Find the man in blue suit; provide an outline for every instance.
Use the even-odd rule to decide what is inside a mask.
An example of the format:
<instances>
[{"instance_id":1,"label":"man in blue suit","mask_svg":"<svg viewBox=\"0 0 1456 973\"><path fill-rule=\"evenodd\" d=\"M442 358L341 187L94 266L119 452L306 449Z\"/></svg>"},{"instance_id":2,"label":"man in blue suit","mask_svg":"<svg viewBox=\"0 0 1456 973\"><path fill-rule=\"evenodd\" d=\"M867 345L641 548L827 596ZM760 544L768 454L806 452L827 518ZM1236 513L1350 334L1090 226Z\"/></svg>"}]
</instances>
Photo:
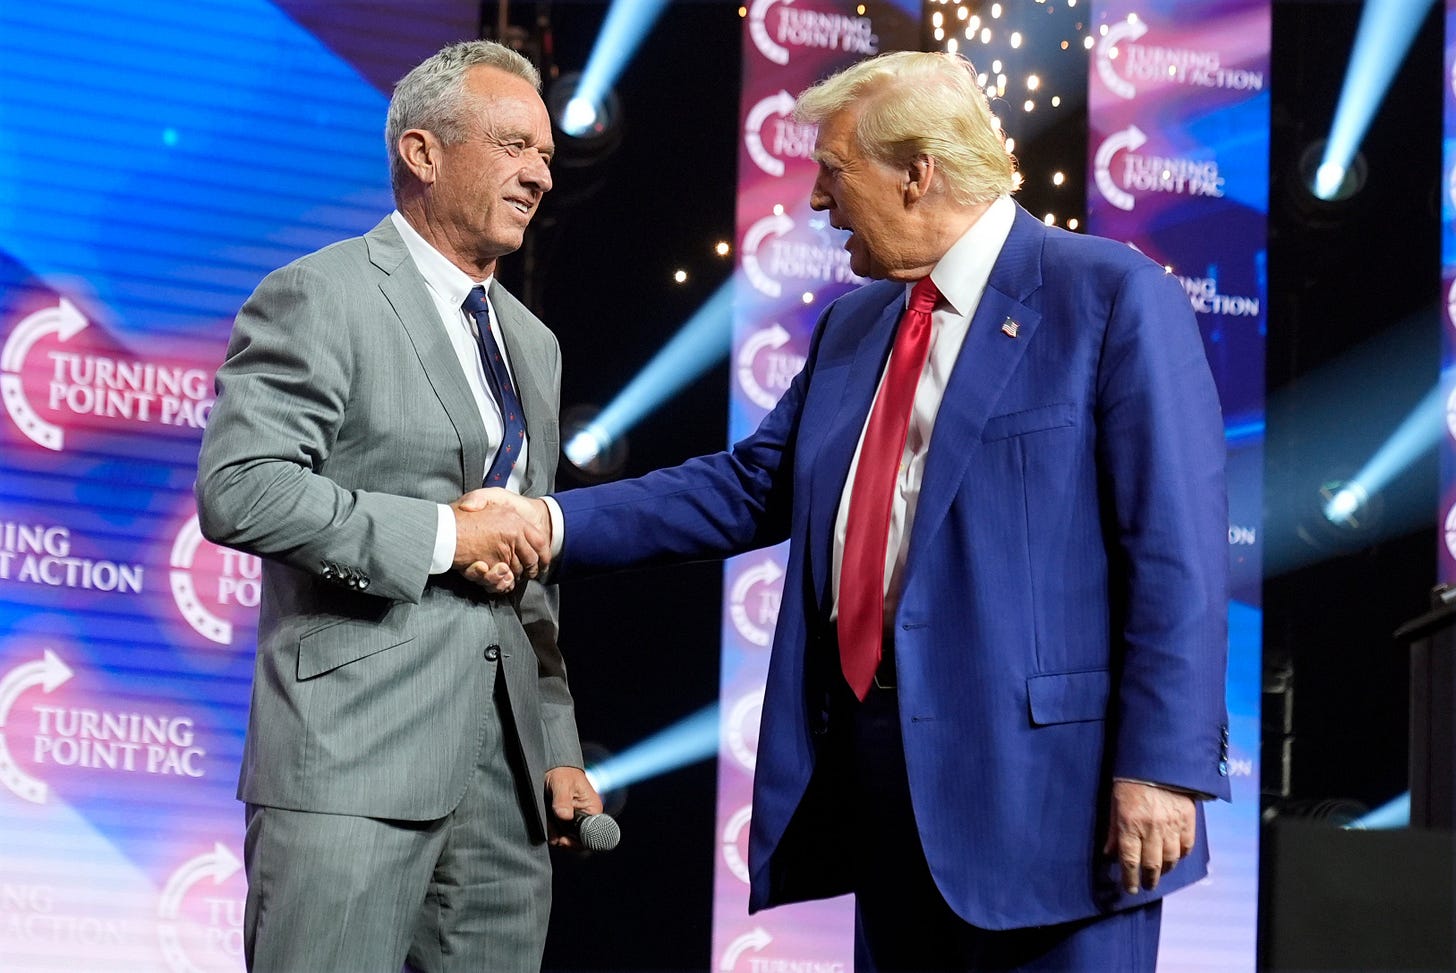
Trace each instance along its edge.
<instances>
[{"instance_id":1,"label":"man in blue suit","mask_svg":"<svg viewBox=\"0 0 1456 973\"><path fill-rule=\"evenodd\" d=\"M1014 166L968 62L949 55L903 52L859 63L800 95L797 118L818 125L812 206L848 232L852 269L877 280L832 303L818 321L803 370L756 432L730 450L627 481L522 502L541 524L551 516L557 580L611 569L727 555L792 539L760 727L750 848L751 908L855 892L857 970L1151 970L1155 964L1162 895L1202 878L1208 862L1200 800L1227 797L1225 703L1227 549L1222 418L1194 317L1182 288L1159 266L1125 245L1048 228L1011 202Z\"/></svg>"}]
</instances>

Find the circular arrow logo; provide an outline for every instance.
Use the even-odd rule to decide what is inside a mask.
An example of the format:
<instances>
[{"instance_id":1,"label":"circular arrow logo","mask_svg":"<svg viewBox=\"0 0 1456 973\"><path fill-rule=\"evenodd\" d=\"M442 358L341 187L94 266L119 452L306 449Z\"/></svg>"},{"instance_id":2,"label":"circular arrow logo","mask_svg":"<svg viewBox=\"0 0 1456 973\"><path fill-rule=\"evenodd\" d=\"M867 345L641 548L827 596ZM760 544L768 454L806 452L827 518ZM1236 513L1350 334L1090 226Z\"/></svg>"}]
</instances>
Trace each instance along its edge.
<instances>
[{"instance_id":1,"label":"circular arrow logo","mask_svg":"<svg viewBox=\"0 0 1456 973\"><path fill-rule=\"evenodd\" d=\"M22 319L0 350L0 396L11 419L27 438L45 448L57 451L62 449L64 441L63 429L41 418L24 394L23 371L27 355L39 340L53 336L65 343L88 326L88 321L73 304L61 297L57 305L34 312Z\"/></svg>"},{"instance_id":2,"label":"circular arrow logo","mask_svg":"<svg viewBox=\"0 0 1456 973\"><path fill-rule=\"evenodd\" d=\"M234 624L217 610L234 606L238 611L257 609L261 594L261 559L256 556L211 544L202 536L198 515L188 518L174 540L170 556L170 584L175 604L184 619L192 629L210 641L220 645L231 645L234 637Z\"/></svg>"},{"instance_id":3,"label":"circular arrow logo","mask_svg":"<svg viewBox=\"0 0 1456 973\"><path fill-rule=\"evenodd\" d=\"M780 177L785 173L785 165L783 161L768 151L763 144L762 131L764 124L772 117L785 118L793 111L795 100L787 91L781 90L775 94L761 100L748 111L745 123L745 145L750 157L758 167L771 176Z\"/></svg>"},{"instance_id":4,"label":"circular arrow logo","mask_svg":"<svg viewBox=\"0 0 1456 973\"><path fill-rule=\"evenodd\" d=\"M72 677L73 673L52 650L46 649L41 660L21 664L0 678L0 782L22 799L38 804L45 803L49 792L46 784L24 772L10 754L3 730L8 722L10 710L21 694L38 686L48 695Z\"/></svg>"},{"instance_id":5,"label":"circular arrow logo","mask_svg":"<svg viewBox=\"0 0 1456 973\"><path fill-rule=\"evenodd\" d=\"M183 903L190 890L199 884L210 880L213 886L220 886L242 868L242 862L223 844L215 843L213 850L188 860L171 874L161 894L158 907L158 933L164 959L171 973L206 973L207 968L217 968L219 964L210 962L204 967L196 965L184 945L185 934L197 925L183 916ZM229 967L241 952L241 914L234 916L235 910L222 909L213 917L208 933L217 932L218 936L207 935L207 941L229 957Z\"/></svg>"},{"instance_id":6,"label":"circular arrow logo","mask_svg":"<svg viewBox=\"0 0 1456 973\"><path fill-rule=\"evenodd\" d=\"M740 347L735 357L735 366L739 387L747 398L761 409L772 410L782 395L782 389L766 388L758 378L757 365L760 353L767 351L780 351L789 343L791 335L775 321L770 327L756 331L747 338ZM798 364L802 367L802 359Z\"/></svg>"},{"instance_id":7,"label":"circular arrow logo","mask_svg":"<svg viewBox=\"0 0 1456 973\"><path fill-rule=\"evenodd\" d=\"M1096 50L1096 70L1099 78L1112 93L1124 99L1133 99L1136 94L1135 86L1116 73L1114 62L1120 42L1138 40L1148 32L1148 26L1142 22L1135 20L1125 20L1108 27L1106 32L1098 42Z\"/></svg>"},{"instance_id":8,"label":"circular arrow logo","mask_svg":"<svg viewBox=\"0 0 1456 973\"><path fill-rule=\"evenodd\" d=\"M719 973L731 973L736 968L738 960L743 953L750 950L760 952L773 942L773 937L762 927L755 928L735 938L725 949L718 966Z\"/></svg>"},{"instance_id":9,"label":"circular arrow logo","mask_svg":"<svg viewBox=\"0 0 1456 973\"><path fill-rule=\"evenodd\" d=\"M756 766L756 744L764 697L764 689L759 689L740 698L730 710L725 721L725 740L729 750L741 766L752 773Z\"/></svg>"},{"instance_id":10,"label":"circular arrow logo","mask_svg":"<svg viewBox=\"0 0 1456 973\"><path fill-rule=\"evenodd\" d=\"M773 558L768 558L742 572L734 582L730 595L730 613L736 631L751 644L762 647L770 644L781 598L781 580L785 572Z\"/></svg>"},{"instance_id":11,"label":"circular arrow logo","mask_svg":"<svg viewBox=\"0 0 1456 973\"><path fill-rule=\"evenodd\" d=\"M752 805L745 805L733 814L724 825L721 840L721 846L723 861L730 872L744 884L748 884L750 879L746 856L740 845L746 846L745 835L752 816Z\"/></svg>"},{"instance_id":12,"label":"circular arrow logo","mask_svg":"<svg viewBox=\"0 0 1456 973\"><path fill-rule=\"evenodd\" d=\"M779 298L782 293L782 284L762 269L757 253L765 238L771 235L780 237L793 230L795 224L791 218L783 214L774 214L756 221L745 234L742 249L742 267L751 284L762 293L771 298Z\"/></svg>"},{"instance_id":13,"label":"circular arrow logo","mask_svg":"<svg viewBox=\"0 0 1456 973\"><path fill-rule=\"evenodd\" d=\"M1129 125L1126 129L1114 133L1102 142L1095 153L1094 162L1094 180L1105 199L1114 206L1125 211L1131 211L1134 206L1134 197L1116 184L1111 174L1112 157L1122 150L1135 151L1147 142L1147 136L1135 125Z\"/></svg>"},{"instance_id":14,"label":"circular arrow logo","mask_svg":"<svg viewBox=\"0 0 1456 973\"><path fill-rule=\"evenodd\" d=\"M757 49L770 61L779 65L787 65L789 58L789 50L775 42L769 34L766 22L769 9L777 0L754 0L749 12L749 32ZM786 5L793 3L793 0L782 0Z\"/></svg>"}]
</instances>

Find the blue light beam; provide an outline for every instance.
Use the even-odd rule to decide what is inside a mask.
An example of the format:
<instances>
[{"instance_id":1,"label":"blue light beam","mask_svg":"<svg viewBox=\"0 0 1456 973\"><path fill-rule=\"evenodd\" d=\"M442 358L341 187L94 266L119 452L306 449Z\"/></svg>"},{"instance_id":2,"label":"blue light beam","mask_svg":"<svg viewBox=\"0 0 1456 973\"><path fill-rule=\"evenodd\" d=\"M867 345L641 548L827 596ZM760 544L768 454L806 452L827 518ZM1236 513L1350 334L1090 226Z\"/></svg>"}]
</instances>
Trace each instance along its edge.
<instances>
[{"instance_id":1,"label":"blue light beam","mask_svg":"<svg viewBox=\"0 0 1456 973\"><path fill-rule=\"evenodd\" d=\"M1339 189L1366 131L1433 0L1366 0L1324 155L1315 177L1314 194L1321 199L1331 200Z\"/></svg>"},{"instance_id":2,"label":"blue light beam","mask_svg":"<svg viewBox=\"0 0 1456 973\"><path fill-rule=\"evenodd\" d=\"M588 106L601 104L655 22L667 0L614 0L607 15L576 89L574 101L579 100ZM578 110L562 122L563 131L573 135L581 135L590 125L595 116Z\"/></svg>"},{"instance_id":3,"label":"blue light beam","mask_svg":"<svg viewBox=\"0 0 1456 973\"><path fill-rule=\"evenodd\" d=\"M1373 810L1346 826L1349 830L1381 830L1407 828L1410 822L1411 794L1406 792L1382 806Z\"/></svg>"},{"instance_id":4,"label":"blue light beam","mask_svg":"<svg viewBox=\"0 0 1456 973\"><path fill-rule=\"evenodd\" d=\"M1442 389L1439 385L1430 390L1358 472L1331 497L1324 509L1324 515L1331 523L1342 525L1348 522L1372 496L1377 494L1435 444L1442 432L1443 396Z\"/></svg>"},{"instance_id":5,"label":"blue light beam","mask_svg":"<svg viewBox=\"0 0 1456 973\"><path fill-rule=\"evenodd\" d=\"M614 791L631 784L660 775L706 758L716 753L719 741L719 706L713 703L619 754L586 769L587 777L600 794Z\"/></svg>"},{"instance_id":6,"label":"blue light beam","mask_svg":"<svg viewBox=\"0 0 1456 973\"><path fill-rule=\"evenodd\" d=\"M585 467L619 437L726 354L731 344L733 278L730 277L643 369L587 426L575 434L565 446L566 457L579 467Z\"/></svg>"}]
</instances>

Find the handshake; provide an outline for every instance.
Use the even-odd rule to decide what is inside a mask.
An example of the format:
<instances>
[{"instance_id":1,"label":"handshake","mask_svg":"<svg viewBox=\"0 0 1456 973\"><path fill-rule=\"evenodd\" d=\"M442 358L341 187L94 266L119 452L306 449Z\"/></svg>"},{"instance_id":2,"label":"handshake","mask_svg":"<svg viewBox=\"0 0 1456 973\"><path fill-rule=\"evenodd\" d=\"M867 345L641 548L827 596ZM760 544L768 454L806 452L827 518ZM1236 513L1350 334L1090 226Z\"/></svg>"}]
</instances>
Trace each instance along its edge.
<instances>
[{"instance_id":1,"label":"handshake","mask_svg":"<svg viewBox=\"0 0 1456 973\"><path fill-rule=\"evenodd\" d=\"M450 505L455 517L456 543L453 567L470 580L495 593L502 594L512 591L518 579L539 577L550 564L552 535L549 511L543 499L524 497L500 488L484 488L469 492Z\"/></svg>"}]
</instances>

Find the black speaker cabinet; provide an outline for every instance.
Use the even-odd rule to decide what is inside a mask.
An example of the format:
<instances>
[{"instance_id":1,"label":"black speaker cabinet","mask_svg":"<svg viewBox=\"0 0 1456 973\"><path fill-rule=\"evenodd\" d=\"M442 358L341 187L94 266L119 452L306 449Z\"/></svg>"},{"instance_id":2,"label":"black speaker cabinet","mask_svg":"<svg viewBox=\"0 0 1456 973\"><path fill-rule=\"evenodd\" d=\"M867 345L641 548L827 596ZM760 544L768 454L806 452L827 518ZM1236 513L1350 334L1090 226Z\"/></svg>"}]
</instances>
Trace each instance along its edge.
<instances>
[{"instance_id":1,"label":"black speaker cabinet","mask_svg":"<svg viewBox=\"0 0 1456 973\"><path fill-rule=\"evenodd\" d=\"M1260 970L1282 973L1335 973L1339 971L1418 971L1432 973L1456 970L1453 899L1453 834L1448 831L1409 829L1375 831L1346 830L1330 824L1294 819L1278 819L1264 828L1262 908L1260 914Z\"/></svg>"}]
</instances>

